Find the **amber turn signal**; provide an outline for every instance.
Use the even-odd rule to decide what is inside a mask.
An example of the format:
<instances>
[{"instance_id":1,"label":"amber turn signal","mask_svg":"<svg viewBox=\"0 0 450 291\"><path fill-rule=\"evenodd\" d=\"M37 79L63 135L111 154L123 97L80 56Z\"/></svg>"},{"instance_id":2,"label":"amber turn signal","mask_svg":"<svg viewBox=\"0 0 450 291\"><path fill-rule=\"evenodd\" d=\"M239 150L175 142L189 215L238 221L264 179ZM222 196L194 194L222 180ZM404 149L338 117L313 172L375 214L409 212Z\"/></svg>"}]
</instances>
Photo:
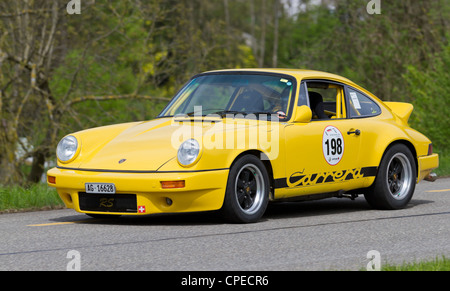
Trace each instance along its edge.
<instances>
[{"instance_id":1,"label":"amber turn signal","mask_svg":"<svg viewBox=\"0 0 450 291\"><path fill-rule=\"evenodd\" d=\"M161 181L161 187L164 189L185 188L185 180L178 180L176 181Z\"/></svg>"},{"instance_id":2,"label":"amber turn signal","mask_svg":"<svg viewBox=\"0 0 450 291\"><path fill-rule=\"evenodd\" d=\"M56 184L56 177L52 176L47 176L48 183L52 184Z\"/></svg>"}]
</instances>

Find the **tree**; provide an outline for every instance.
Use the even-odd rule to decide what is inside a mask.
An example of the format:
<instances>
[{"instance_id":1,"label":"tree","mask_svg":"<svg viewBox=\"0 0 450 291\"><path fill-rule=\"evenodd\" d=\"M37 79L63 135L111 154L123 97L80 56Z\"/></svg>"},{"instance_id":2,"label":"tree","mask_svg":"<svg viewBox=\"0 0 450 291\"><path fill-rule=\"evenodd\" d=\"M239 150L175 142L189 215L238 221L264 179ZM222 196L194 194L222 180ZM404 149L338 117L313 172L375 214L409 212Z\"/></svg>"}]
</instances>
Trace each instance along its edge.
<instances>
[{"instance_id":1,"label":"tree","mask_svg":"<svg viewBox=\"0 0 450 291\"><path fill-rule=\"evenodd\" d=\"M223 13L224 7L204 0L184 1L142 0L112 1L83 1L80 14L69 15L66 10L67 0L25 0L0 2L0 127L0 184L22 182L25 178L31 182L38 182L44 171L44 163L52 157L58 140L68 132L88 127L111 123L152 118L163 105L168 102L168 98L154 96L170 96L193 74L206 70L227 67L241 67L252 63L253 57L242 41L242 32L232 25L231 14L227 16ZM25 165L27 160L32 160L29 167ZM21 156L16 151L18 146L21 150ZM229 10L236 8L230 3Z\"/></svg>"},{"instance_id":2,"label":"tree","mask_svg":"<svg viewBox=\"0 0 450 291\"><path fill-rule=\"evenodd\" d=\"M24 149L29 147L20 143L25 139L19 139L19 136L30 135L34 128L33 121L38 120L44 111L51 118L55 118L53 111L54 98L49 89L49 74L56 58L54 54L58 28L60 6L62 2L54 1L16 1L0 3L2 36L0 45L0 56L2 71L0 90L1 101L0 116L3 128L0 135L0 176L3 182L15 182L20 178L19 165L22 161L16 159L15 149L17 144L21 144ZM34 162L32 168L35 168L37 163L42 162L42 158L46 155L48 148L35 148L33 152ZM43 136L36 137L36 139L51 139L55 132L49 129Z\"/></svg>"},{"instance_id":3,"label":"tree","mask_svg":"<svg viewBox=\"0 0 450 291\"><path fill-rule=\"evenodd\" d=\"M77 116L73 111L75 105L90 100L98 101L127 98L143 98L155 100L162 100L148 96L143 96L136 90L127 94L119 94L87 95L88 91L79 90L91 81L85 82L78 79L84 65L90 60L89 50L98 45L98 41L106 39L115 33L120 34L126 25L123 16L117 13L117 3L109 3L104 6L89 6L95 3L83 2L83 9L93 8L99 17L104 17L106 12L116 14L112 20L111 27L106 26L96 35L86 30L75 30L83 25L79 22L70 25L66 10L66 1L58 0L25 1L10 1L0 3L2 35L0 41L0 63L1 67L0 88L0 118L3 129L0 134L0 183L15 183L21 181L25 174L21 170L26 159L31 158L32 162L27 179L32 182L38 182L44 170L44 164L52 152L59 138L62 123L68 115ZM77 66L68 74L65 84L51 85L53 77L57 77L59 64L67 59L75 50L70 47L78 41L77 34L85 36L84 41L75 46L80 47ZM23 156L17 156L16 151L17 147L22 148ZM86 17L92 17L85 11ZM72 42L70 36L76 39Z\"/></svg>"}]
</instances>

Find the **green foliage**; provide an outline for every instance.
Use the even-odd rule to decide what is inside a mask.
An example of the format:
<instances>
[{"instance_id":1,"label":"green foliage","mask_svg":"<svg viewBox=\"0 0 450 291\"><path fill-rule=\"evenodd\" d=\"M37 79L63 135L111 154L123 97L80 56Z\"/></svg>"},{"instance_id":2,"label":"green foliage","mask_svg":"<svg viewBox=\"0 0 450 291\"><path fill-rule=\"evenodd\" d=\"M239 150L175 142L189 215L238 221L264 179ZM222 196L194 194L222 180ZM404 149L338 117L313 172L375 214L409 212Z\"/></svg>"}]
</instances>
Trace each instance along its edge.
<instances>
[{"instance_id":1,"label":"green foliage","mask_svg":"<svg viewBox=\"0 0 450 291\"><path fill-rule=\"evenodd\" d=\"M336 72L337 59L341 57L330 49L336 41L335 35L335 31L339 26L339 19L337 15L327 8L322 6L316 6L298 15L296 19L285 19L282 24L280 43L280 62L282 62L282 66L296 68L321 70L323 71Z\"/></svg>"},{"instance_id":2,"label":"green foliage","mask_svg":"<svg viewBox=\"0 0 450 291\"><path fill-rule=\"evenodd\" d=\"M450 45L446 45L441 52L433 55L432 60L433 60L425 70L421 70L413 65L408 66L408 70L404 77L408 84L409 95L415 108L410 120L411 125L418 130L425 133L431 139L436 150L443 154L450 154L449 140L450 132L450 80L448 74L448 69L450 66Z\"/></svg>"},{"instance_id":3,"label":"green foliage","mask_svg":"<svg viewBox=\"0 0 450 291\"><path fill-rule=\"evenodd\" d=\"M229 29L221 16L223 7L204 1L185 2L152 0L144 3L134 3L130 1L113 1L109 3L100 3L88 9L76 18L71 18L68 28L73 44L58 67L55 68L50 85L55 97L68 100L82 96L103 96L142 95L158 97L170 97L193 75L202 71L223 68L254 67L256 63L250 48L242 43L237 31ZM130 100L116 100L112 98L108 101L85 101L77 104L65 115L61 124L60 137L72 131L94 126L131 121L152 119L163 109L165 102L134 99ZM85 27L84 23L89 23L91 27Z\"/></svg>"}]
</instances>

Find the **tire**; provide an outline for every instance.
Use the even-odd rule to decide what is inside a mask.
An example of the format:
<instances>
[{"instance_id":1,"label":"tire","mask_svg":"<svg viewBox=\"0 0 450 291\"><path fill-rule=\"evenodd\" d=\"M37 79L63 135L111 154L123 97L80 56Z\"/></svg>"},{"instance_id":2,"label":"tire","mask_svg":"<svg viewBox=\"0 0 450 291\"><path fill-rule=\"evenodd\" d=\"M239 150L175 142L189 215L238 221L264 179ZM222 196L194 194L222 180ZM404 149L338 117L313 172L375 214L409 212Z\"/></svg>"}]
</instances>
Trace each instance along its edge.
<instances>
[{"instance_id":1,"label":"tire","mask_svg":"<svg viewBox=\"0 0 450 291\"><path fill-rule=\"evenodd\" d=\"M365 195L365 198L372 207L377 209L388 210L401 209L405 208L411 199L414 193L417 175L417 173L414 158L408 147L402 144L395 144L387 150L383 157L379 167L377 175L373 185L368 190Z\"/></svg>"},{"instance_id":2,"label":"tire","mask_svg":"<svg viewBox=\"0 0 450 291\"><path fill-rule=\"evenodd\" d=\"M253 223L258 221L263 215L267 207L269 198L269 191L270 187L268 173L263 163L256 157L252 155L245 155L236 161L232 166L229 174L224 202L222 209L222 213L230 222L245 223Z\"/></svg>"}]
</instances>

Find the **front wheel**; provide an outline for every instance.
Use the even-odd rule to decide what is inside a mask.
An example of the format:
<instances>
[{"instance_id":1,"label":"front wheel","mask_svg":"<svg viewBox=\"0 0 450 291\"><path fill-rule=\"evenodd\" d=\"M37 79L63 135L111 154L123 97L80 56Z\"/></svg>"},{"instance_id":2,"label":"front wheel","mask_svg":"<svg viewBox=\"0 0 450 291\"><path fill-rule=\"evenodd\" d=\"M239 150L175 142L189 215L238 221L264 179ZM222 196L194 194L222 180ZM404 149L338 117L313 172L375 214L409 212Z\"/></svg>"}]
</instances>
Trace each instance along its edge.
<instances>
[{"instance_id":1,"label":"front wheel","mask_svg":"<svg viewBox=\"0 0 450 291\"><path fill-rule=\"evenodd\" d=\"M373 185L370 187L365 195L367 202L373 207L379 209L403 209L409 202L413 195L415 188L417 174L413 156L409 148L402 144L396 144L388 149L381 161L377 176Z\"/></svg>"},{"instance_id":2,"label":"front wheel","mask_svg":"<svg viewBox=\"0 0 450 291\"><path fill-rule=\"evenodd\" d=\"M264 165L258 158L252 155L245 155L234 163L230 170L227 185L224 203L222 210L225 217L234 222L245 223L250 223L257 222L263 215L267 207L270 187L268 174Z\"/></svg>"}]
</instances>

